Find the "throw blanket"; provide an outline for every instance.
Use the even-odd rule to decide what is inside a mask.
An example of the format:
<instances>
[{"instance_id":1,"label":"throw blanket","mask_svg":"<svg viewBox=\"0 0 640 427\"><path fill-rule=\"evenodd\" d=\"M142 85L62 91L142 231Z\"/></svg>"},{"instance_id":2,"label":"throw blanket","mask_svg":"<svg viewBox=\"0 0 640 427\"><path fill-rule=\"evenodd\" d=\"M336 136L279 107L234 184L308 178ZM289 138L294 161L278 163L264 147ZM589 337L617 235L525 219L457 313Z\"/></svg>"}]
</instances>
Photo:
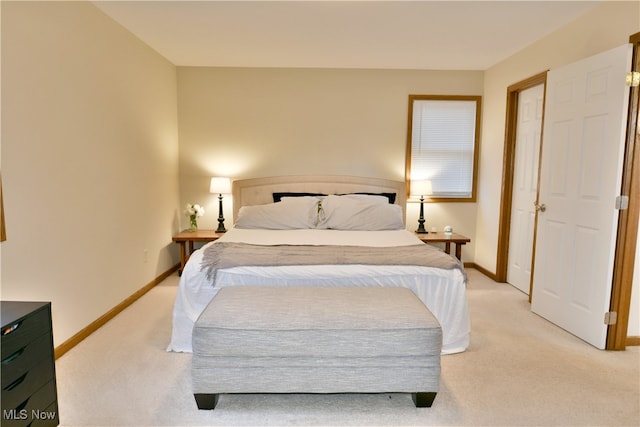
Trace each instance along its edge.
<instances>
[{"instance_id":1,"label":"throw blanket","mask_svg":"<svg viewBox=\"0 0 640 427\"><path fill-rule=\"evenodd\" d=\"M217 270L241 266L280 266L303 265L334 265L347 264L370 265L410 265L432 267L446 269L459 269L465 277L466 282L466 276L462 263L456 258L447 254L435 247L425 244L391 247L347 246L333 245L275 245L269 246L230 242L217 242L204 249L201 270L206 272L208 279L213 281Z\"/></svg>"}]
</instances>

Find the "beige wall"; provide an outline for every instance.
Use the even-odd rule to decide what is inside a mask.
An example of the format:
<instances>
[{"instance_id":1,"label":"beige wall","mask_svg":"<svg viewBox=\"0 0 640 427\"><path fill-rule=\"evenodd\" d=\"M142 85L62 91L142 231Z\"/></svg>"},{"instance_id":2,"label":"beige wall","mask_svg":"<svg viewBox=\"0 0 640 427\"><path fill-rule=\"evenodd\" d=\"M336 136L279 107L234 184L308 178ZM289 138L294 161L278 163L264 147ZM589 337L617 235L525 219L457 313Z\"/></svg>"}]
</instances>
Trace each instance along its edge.
<instances>
[{"instance_id":1,"label":"beige wall","mask_svg":"<svg viewBox=\"0 0 640 427\"><path fill-rule=\"evenodd\" d=\"M214 228L218 211L215 196L208 193L209 176L224 175L236 178L286 174L329 173L403 179L408 93L483 94L483 122L478 203L427 205L427 227L449 225L474 239L463 251L465 261L474 261L491 272L495 270L506 91L507 86L546 69L580 59L626 42L630 34L640 30L638 2L610 2L484 73L431 71L189 68L176 68L87 2L2 2L1 113L1 163L9 239L1 245L0 295L3 300L22 299L53 301L55 342L57 346L171 266L177 260L170 233L187 224L181 210L185 202L203 203L208 210L200 226ZM408 204L408 229L416 227L418 204ZM226 216L231 223L231 204L228 199Z\"/></svg>"},{"instance_id":2,"label":"beige wall","mask_svg":"<svg viewBox=\"0 0 640 427\"><path fill-rule=\"evenodd\" d=\"M2 169L8 237L2 244L2 300L52 300L55 346L60 344L172 266L177 259L170 235L178 226L177 100L175 67L101 12L89 2L2 2Z\"/></svg>"},{"instance_id":3,"label":"beige wall","mask_svg":"<svg viewBox=\"0 0 640 427\"><path fill-rule=\"evenodd\" d=\"M181 203L204 203L207 213L199 223L206 228L215 228L217 213L216 197L208 193L209 178L216 175L229 176L235 179L279 175L314 174L339 174L404 180L408 94L453 94L482 95L483 73L476 71L414 71L380 70L204 68L178 67L180 141L180 179ZM427 205L427 227L452 225L456 230L473 238L475 222L475 203ZM417 228L418 204L410 204L408 210L408 228ZM229 199L226 206L227 225L231 224L231 204ZM472 246L465 249L465 260L472 261ZM186 217L182 217L182 225L186 227Z\"/></svg>"},{"instance_id":4,"label":"beige wall","mask_svg":"<svg viewBox=\"0 0 640 427\"><path fill-rule=\"evenodd\" d=\"M506 92L508 86L541 72L570 63L627 43L630 35L640 31L640 3L628 1L609 1L589 12L580 18L486 71L484 91L485 111L482 137L483 147L480 169L481 173L476 222L476 231L475 262L490 272L496 271L498 225L501 193L502 155L504 147L504 132L506 109ZM638 305L632 305L631 309L628 336L640 336ZM640 272L636 271L633 293L637 298L639 281L637 277Z\"/></svg>"}]
</instances>

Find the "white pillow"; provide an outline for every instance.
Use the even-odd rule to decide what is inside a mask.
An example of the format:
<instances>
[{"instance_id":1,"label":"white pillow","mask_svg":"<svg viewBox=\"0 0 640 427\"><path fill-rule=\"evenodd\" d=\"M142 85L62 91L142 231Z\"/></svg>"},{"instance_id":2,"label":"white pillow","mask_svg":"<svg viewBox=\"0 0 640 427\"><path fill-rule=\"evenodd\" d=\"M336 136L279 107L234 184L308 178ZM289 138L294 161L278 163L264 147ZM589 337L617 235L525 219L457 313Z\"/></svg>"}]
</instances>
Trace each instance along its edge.
<instances>
[{"instance_id":1,"label":"white pillow","mask_svg":"<svg viewBox=\"0 0 640 427\"><path fill-rule=\"evenodd\" d=\"M373 204L389 204L389 198L385 196L376 195L360 194L344 194L342 195L334 195L337 197L347 198L356 200L360 201L364 203Z\"/></svg>"},{"instance_id":2,"label":"white pillow","mask_svg":"<svg viewBox=\"0 0 640 427\"><path fill-rule=\"evenodd\" d=\"M351 230L371 230L369 231L404 229L402 209L399 205L388 203L388 199L384 198L385 202L381 203L377 200L369 199L373 196L366 197L340 196L331 195L324 198L321 205L320 218L317 228L322 229Z\"/></svg>"},{"instance_id":3,"label":"white pillow","mask_svg":"<svg viewBox=\"0 0 640 427\"><path fill-rule=\"evenodd\" d=\"M246 206L241 207L238 213L238 217L235 223L235 227L249 229L300 229L315 228L317 224L319 199L312 197L293 197L289 198L283 198L281 202L260 205Z\"/></svg>"}]
</instances>

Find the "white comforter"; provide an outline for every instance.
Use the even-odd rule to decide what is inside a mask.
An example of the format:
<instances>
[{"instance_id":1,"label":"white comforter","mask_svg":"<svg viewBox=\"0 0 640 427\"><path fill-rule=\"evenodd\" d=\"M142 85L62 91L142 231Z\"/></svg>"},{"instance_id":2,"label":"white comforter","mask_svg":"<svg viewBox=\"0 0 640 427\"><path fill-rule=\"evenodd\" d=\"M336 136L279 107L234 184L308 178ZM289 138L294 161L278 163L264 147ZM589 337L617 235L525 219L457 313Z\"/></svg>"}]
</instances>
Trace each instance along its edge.
<instances>
[{"instance_id":1,"label":"white comforter","mask_svg":"<svg viewBox=\"0 0 640 427\"><path fill-rule=\"evenodd\" d=\"M213 286L201 270L202 250L197 250L191 256L182 273L174 306L172 338L167 351L192 352L191 340L192 330L196 320L221 287L238 285L301 286L398 286L410 288L420 298L439 321L443 330L443 354L457 353L465 350L469 343L470 324L467 309L465 276L458 270L446 270L428 267L408 266L336 265L253 267L236 267L217 271ZM386 247L401 246L421 243L413 233L405 230L377 231L354 231L309 229L295 230L264 230L231 228L219 241L238 242L265 245L284 244L344 245Z\"/></svg>"}]
</instances>

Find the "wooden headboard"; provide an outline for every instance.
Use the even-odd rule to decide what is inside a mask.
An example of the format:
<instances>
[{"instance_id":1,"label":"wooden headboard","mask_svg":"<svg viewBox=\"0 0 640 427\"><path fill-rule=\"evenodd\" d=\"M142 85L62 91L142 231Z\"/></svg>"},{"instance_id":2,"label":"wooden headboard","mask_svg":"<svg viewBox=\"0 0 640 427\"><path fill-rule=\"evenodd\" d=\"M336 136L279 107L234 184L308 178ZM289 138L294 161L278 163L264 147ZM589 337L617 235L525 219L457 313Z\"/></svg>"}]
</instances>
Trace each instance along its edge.
<instances>
[{"instance_id":1,"label":"wooden headboard","mask_svg":"<svg viewBox=\"0 0 640 427\"><path fill-rule=\"evenodd\" d=\"M328 194L340 194L361 192L376 193L396 193L396 199L395 203L401 206L403 210L403 216L406 220L406 187L404 181L397 181L375 178L335 175L302 175L298 176L281 176L235 180L232 184L233 208L234 222L241 206L254 205L273 203L273 192L304 192Z\"/></svg>"}]
</instances>

